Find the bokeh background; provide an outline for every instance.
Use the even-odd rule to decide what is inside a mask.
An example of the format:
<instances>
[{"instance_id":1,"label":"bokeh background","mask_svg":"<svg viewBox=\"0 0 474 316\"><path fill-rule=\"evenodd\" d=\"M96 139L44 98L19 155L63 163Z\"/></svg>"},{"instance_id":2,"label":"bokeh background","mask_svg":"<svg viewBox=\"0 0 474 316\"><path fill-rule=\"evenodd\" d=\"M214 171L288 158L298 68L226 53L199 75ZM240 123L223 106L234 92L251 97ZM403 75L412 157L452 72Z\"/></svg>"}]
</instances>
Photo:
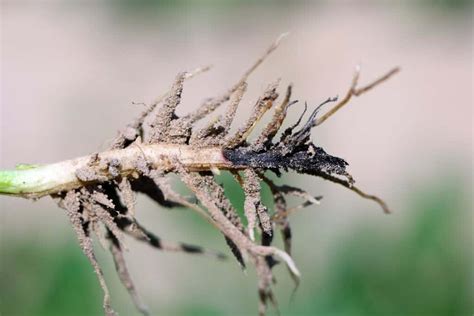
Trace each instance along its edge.
<instances>
[{"instance_id":1,"label":"bokeh background","mask_svg":"<svg viewBox=\"0 0 474 316\"><path fill-rule=\"evenodd\" d=\"M48 163L103 150L116 132L142 109L132 102L149 102L168 89L176 73L212 63L213 70L186 83L180 114L187 112L205 98L218 94L234 83L244 71L280 33L290 31L290 35L249 81L249 90L238 115L241 120L264 87L275 78L282 78L283 85L294 83L294 97L313 105L347 90L355 64L362 64L361 83L368 82L397 64L402 67L402 72L376 89L352 101L350 105L313 132L314 141L331 153L349 161L351 172L361 187L386 199L394 213L385 216L377 206L336 185L312 178L288 173L282 180L305 188L314 195L324 194L323 204L305 209L291 217L294 230L294 257L303 275L302 285L290 303L293 286L283 266L276 267L278 283L275 287L282 315L472 315L474 298L472 197L473 11L472 1L257 1L1 1L1 119L0 168L12 168L18 163ZM35 202L0 196L0 314L5 316L28 315L101 315L102 294L89 263L80 250L63 211L47 198ZM255 315L257 306L256 283L252 269L245 276L233 261L219 262L206 257L160 252L129 239L128 263L137 285L154 315ZM138 202L138 218L162 238L189 242L227 251L221 236L190 210L164 210L143 197ZM96 245L111 290L113 306L123 315L138 315L115 273L110 256ZM233 202L241 208L243 194L228 175L221 178ZM289 118L295 120L301 107L294 106Z\"/></svg>"}]
</instances>

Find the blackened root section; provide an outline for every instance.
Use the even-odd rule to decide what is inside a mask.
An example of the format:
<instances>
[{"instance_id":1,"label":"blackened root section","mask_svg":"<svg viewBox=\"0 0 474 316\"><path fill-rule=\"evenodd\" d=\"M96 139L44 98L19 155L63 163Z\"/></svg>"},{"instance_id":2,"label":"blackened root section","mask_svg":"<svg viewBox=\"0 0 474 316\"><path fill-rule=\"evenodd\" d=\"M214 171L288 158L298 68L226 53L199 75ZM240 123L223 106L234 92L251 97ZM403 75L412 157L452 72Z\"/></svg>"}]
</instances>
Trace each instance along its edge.
<instances>
[{"instance_id":1,"label":"blackened root section","mask_svg":"<svg viewBox=\"0 0 474 316\"><path fill-rule=\"evenodd\" d=\"M344 186L355 192L362 197L376 202L381 206L385 213L390 212L385 202L381 199L374 195L368 194L354 186L354 181L351 175L347 172L346 168L348 164L344 159L328 154L321 147L317 147L311 140L311 131L315 124L318 112L323 105L327 103L336 101L336 98L329 98L314 110L307 121L299 130L295 131L301 121L301 117L296 124L284 131L280 140L275 143L267 143L265 148L261 148L253 146L241 146L234 149L228 148L223 150L224 157L238 167L243 168L249 168L266 170L270 170L280 175L282 171L287 171L292 170L299 173L317 176Z\"/></svg>"},{"instance_id":2,"label":"blackened root section","mask_svg":"<svg viewBox=\"0 0 474 316\"><path fill-rule=\"evenodd\" d=\"M299 173L314 175L320 175L321 173L338 175L347 177L348 179L352 179L349 175L346 170L347 163L342 159L328 154L321 148L311 144L295 148L290 152L286 154L279 148L274 148L270 150L261 152L257 152L245 147L232 150L227 149L223 151L224 157L236 165L243 168L248 167L262 169L269 169L278 174L282 171L286 171L293 170Z\"/></svg>"}]
</instances>

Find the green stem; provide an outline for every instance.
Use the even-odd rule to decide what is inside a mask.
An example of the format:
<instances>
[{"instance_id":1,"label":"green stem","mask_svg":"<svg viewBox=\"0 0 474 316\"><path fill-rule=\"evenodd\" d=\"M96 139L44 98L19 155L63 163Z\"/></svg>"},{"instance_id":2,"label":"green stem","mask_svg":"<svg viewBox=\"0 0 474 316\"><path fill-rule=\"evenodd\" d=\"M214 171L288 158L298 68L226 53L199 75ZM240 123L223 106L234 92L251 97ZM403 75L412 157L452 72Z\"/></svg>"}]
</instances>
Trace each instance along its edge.
<instances>
[{"instance_id":1,"label":"green stem","mask_svg":"<svg viewBox=\"0 0 474 316\"><path fill-rule=\"evenodd\" d=\"M23 195L27 197L31 194L45 192L55 187L68 182L74 181L74 173L68 172L65 170L63 165L59 163L26 169L0 171L0 193L12 195Z\"/></svg>"},{"instance_id":2,"label":"green stem","mask_svg":"<svg viewBox=\"0 0 474 316\"><path fill-rule=\"evenodd\" d=\"M165 172L171 171L176 167L175 160L191 171L196 171L220 169L234 169L233 165L224 158L221 147L196 148L186 145L176 145L155 144L151 145L141 145L131 146L124 149L106 151L101 153L41 166L21 166L15 170L8 170L0 171L0 194L13 195L28 198L36 198L69 190L79 188L85 185L111 180L118 175L111 174L108 168L108 162L114 161L118 168L120 175L125 177L137 175L137 162L141 159L154 169L158 169ZM84 181L77 177L79 169L88 168L99 177L95 179L91 178Z\"/></svg>"}]
</instances>

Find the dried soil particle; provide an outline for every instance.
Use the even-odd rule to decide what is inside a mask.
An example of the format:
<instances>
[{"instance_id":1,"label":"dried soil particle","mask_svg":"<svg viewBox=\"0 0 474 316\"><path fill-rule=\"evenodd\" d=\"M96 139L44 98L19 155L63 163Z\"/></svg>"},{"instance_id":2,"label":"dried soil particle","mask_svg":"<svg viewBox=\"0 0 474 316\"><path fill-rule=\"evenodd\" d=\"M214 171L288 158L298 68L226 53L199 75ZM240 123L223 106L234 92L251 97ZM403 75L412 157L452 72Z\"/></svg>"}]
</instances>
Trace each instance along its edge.
<instances>
[{"instance_id":1,"label":"dried soil particle","mask_svg":"<svg viewBox=\"0 0 474 316\"><path fill-rule=\"evenodd\" d=\"M85 182L102 181L106 181L108 178L105 176L101 175L96 171L94 167L85 166L76 170L75 174L77 178L81 181Z\"/></svg>"},{"instance_id":2,"label":"dried soil particle","mask_svg":"<svg viewBox=\"0 0 474 316\"><path fill-rule=\"evenodd\" d=\"M243 144L255 126L266 112L272 107L274 101L278 98L278 94L276 91L280 80L277 80L269 85L266 89L263 95L256 103L252 112L252 114L243 125L243 126L239 128L235 134L227 138L225 142L225 148L235 148Z\"/></svg>"},{"instance_id":3,"label":"dried soil particle","mask_svg":"<svg viewBox=\"0 0 474 316\"><path fill-rule=\"evenodd\" d=\"M260 179L257 173L252 169L245 169L244 172L245 178L243 188L246 196L244 204L244 208L246 217L248 222L247 227L251 239L254 240L254 230L256 222L257 216L260 222L262 228L265 233L272 236L272 226L270 218L268 211L265 206L261 203L260 190Z\"/></svg>"},{"instance_id":4,"label":"dried soil particle","mask_svg":"<svg viewBox=\"0 0 474 316\"><path fill-rule=\"evenodd\" d=\"M169 141L170 130L170 126L172 121L175 117L175 109L179 104L181 100L181 96L183 89L183 84L186 77L186 72L180 72L176 77L172 87L166 98L163 103L163 105L159 108L153 121L151 124L152 128L150 138L148 142L151 143L164 142Z\"/></svg>"},{"instance_id":5,"label":"dried soil particle","mask_svg":"<svg viewBox=\"0 0 474 316\"><path fill-rule=\"evenodd\" d=\"M230 103L227 108L225 113L214 120L211 120L208 125L201 129L193 133L191 137L190 144L194 145L209 146L218 145L222 145L224 139L228 134L235 116L238 106L247 88L247 83L243 81L233 93L230 99Z\"/></svg>"},{"instance_id":6,"label":"dried soil particle","mask_svg":"<svg viewBox=\"0 0 474 316\"><path fill-rule=\"evenodd\" d=\"M115 316L116 314L110 305L110 295L101 269L96 259L91 238L84 228L84 223L80 213L80 204L79 193L70 190L62 200L61 204L66 210L79 242L79 244L83 252L89 260L94 269L104 294L103 303L104 311L107 316Z\"/></svg>"}]
</instances>

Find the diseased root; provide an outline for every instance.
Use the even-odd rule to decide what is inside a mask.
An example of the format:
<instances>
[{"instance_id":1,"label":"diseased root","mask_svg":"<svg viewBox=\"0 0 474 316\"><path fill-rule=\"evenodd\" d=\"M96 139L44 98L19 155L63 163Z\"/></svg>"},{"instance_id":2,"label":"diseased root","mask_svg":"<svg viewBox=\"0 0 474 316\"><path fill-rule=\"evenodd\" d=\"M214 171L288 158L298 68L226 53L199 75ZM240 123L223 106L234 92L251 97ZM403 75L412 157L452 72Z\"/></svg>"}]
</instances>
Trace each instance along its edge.
<instances>
[{"instance_id":1,"label":"diseased root","mask_svg":"<svg viewBox=\"0 0 474 316\"><path fill-rule=\"evenodd\" d=\"M278 45L280 37L228 92L207 100L195 111L180 118L174 113L180 102L186 80L207 69L178 73L170 91L157 100L123 130L112 143L108 154L92 155L87 163L75 171L74 184L63 185L64 190L50 193L59 200L59 205L66 210L83 251L91 263L104 293L104 310L107 315L115 315L110 304L110 296L101 270L95 258L90 233L96 233L104 244L107 240L120 279L128 291L137 308L142 314L147 315L148 310L140 298L124 260L125 234L161 250L209 255L218 258L224 258L224 254L188 244L164 241L136 221L136 192L144 194L165 208L184 207L194 210L222 233L229 248L243 270L247 265L246 258L255 266L258 278L259 314L264 316L269 302L278 310L278 305L272 289L275 279L272 269L278 262L284 262L297 286L301 275L292 257L292 231L288 216L297 210L309 205L318 204L322 197L312 195L298 188L276 184L264 173L270 171L279 176L281 172L290 170L320 177L348 188L363 197L378 202L387 213L389 209L382 200L355 187L353 178L346 170L347 164L343 159L330 155L311 141L311 129L321 124L350 100L352 96L358 96L384 81L397 72L397 68L365 87L357 88L359 73L357 69L351 86L345 97L320 118L317 114L325 104L337 102L337 98L330 98L314 109L307 119L303 121L308 105L296 123L283 131L282 127L289 108L298 101L291 101L292 85L288 86L284 97L275 107L273 117L253 141L248 138L264 114L272 108L278 97L277 91L279 80L269 85L257 101L250 116L232 135L229 130L247 87L246 79ZM244 191L246 225L224 193L224 188L214 179L220 168L230 170ZM193 193L200 204L175 192L167 180L167 173L175 173ZM273 209L264 205L260 196L261 181L270 187L274 201ZM200 128L195 127L195 123L209 115L226 102L227 108L222 115L210 120ZM272 246L275 228L282 234L284 251ZM288 195L303 198L302 204L289 208L286 199ZM152 146L161 146L160 152L154 155ZM206 157L213 157L217 163L209 162ZM149 128L145 127L145 121L151 122ZM207 156L197 154L207 150ZM279 140L274 140L281 130Z\"/></svg>"}]
</instances>

